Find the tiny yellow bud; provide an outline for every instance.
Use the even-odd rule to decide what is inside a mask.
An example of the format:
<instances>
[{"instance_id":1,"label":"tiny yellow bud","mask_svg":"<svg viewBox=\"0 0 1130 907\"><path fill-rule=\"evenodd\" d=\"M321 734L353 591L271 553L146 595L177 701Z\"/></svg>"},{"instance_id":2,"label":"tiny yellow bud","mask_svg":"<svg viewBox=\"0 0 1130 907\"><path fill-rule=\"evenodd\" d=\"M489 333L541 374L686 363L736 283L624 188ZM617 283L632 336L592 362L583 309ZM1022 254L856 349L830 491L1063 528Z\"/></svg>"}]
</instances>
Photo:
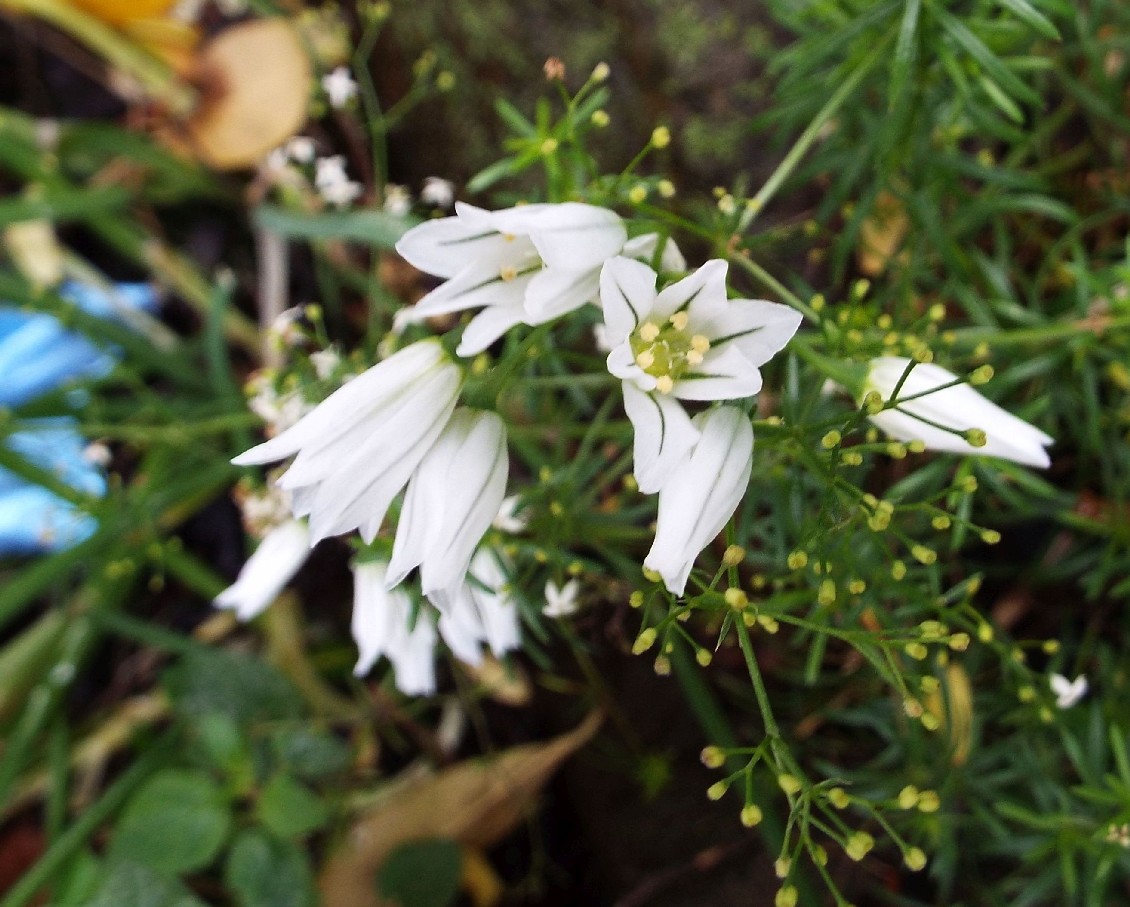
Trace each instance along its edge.
<instances>
[{"instance_id":1,"label":"tiny yellow bud","mask_svg":"<svg viewBox=\"0 0 1130 907\"><path fill-rule=\"evenodd\" d=\"M899 792L897 800L900 808L906 810L912 809L917 806L919 798L919 790L913 785L907 785Z\"/></svg>"},{"instance_id":2,"label":"tiny yellow bud","mask_svg":"<svg viewBox=\"0 0 1130 907\"><path fill-rule=\"evenodd\" d=\"M756 619L758 624L769 634L774 634L778 632L779 628L779 624L776 619L768 615L759 614Z\"/></svg>"},{"instance_id":3,"label":"tiny yellow bud","mask_svg":"<svg viewBox=\"0 0 1130 907\"><path fill-rule=\"evenodd\" d=\"M628 194L628 199L630 203L637 205L641 204L647 199L648 193L648 187L641 183L632 187Z\"/></svg>"},{"instance_id":4,"label":"tiny yellow bud","mask_svg":"<svg viewBox=\"0 0 1130 907\"><path fill-rule=\"evenodd\" d=\"M914 545L911 550L912 556L918 561L924 565L930 565L935 563L937 559L937 555L935 551L923 545Z\"/></svg>"},{"instance_id":5,"label":"tiny yellow bud","mask_svg":"<svg viewBox=\"0 0 1130 907\"><path fill-rule=\"evenodd\" d=\"M930 321L940 321L944 319L946 314L946 310L944 305L940 303L935 303L928 311L927 315Z\"/></svg>"},{"instance_id":6,"label":"tiny yellow bud","mask_svg":"<svg viewBox=\"0 0 1130 907\"><path fill-rule=\"evenodd\" d=\"M707 797L711 800L716 801L722 798L728 790L729 784L725 781L718 781L711 785L707 790Z\"/></svg>"},{"instance_id":7,"label":"tiny yellow bud","mask_svg":"<svg viewBox=\"0 0 1130 907\"><path fill-rule=\"evenodd\" d=\"M709 666L713 659L712 653L705 649L698 649L695 654L696 661L700 666L705 667Z\"/></svg>"},{"instance_id":8,"label":"tiny yellow bud","mask_svg":"<svg viewBox=\"0 0 1130 907\"><path fill-rule=\"evenodd\" d=\"M924 660L928 655L928 650L926 646L919 642L913 642L908 644L903 648L907 655L916 660Z\"/></svg>"},{"instance_id":9,"label":"tiny yellow bud","mask_svg":"<svg viewBox=\"0 0 1130 907\"><path fill-rule=\"evenodd\" d=\"M763 817L763 812L756 804L751 804L746 806L741 810L740 817L741 824L745 827L749 828L754 827L762 821Z\"/></svg>"},{"instance_id":10,"label":"tiny yellow bud","mask_svg":"<svg viewBox=\"0 0 1130 907\"><path fill-rule=\"evenodd\" d=\"M991 529L986 529L981 532L980 537L983 542L988 545L994 545L1000 542L1001 538L1001 534L997 530Z\"/></svg>"},{"instance_id":11,"label":"tiny yellow bud","mask_svg":"<svg viewBox=\"0 0 1130 907\"><path fill-rule=\"evenodd\" d=\"M591 123L598 128L606 128L610 123L610 116L606 110L600 109L594 111L590 118Z\"/></svg>"},{"instance_id":12,"label":"tiny yellow bud","mask_svg":"<svg viewBox=\"0 0 1130 907\"><path fill-rule=\"evenodd\" d=\"M608 64L604 62L599 62L594 68L590 77L593 81L602 82L608 78L610 73L610 68Z\"/></svg>"},{"instance_id":13,"label":"tiny yellow bud","mask_svg":"<svg viewBox=\"0 0 1130 907\"><path fill-rule=\"evenodd\" d=\"M987 443L987 436L985 431L978 428L971 428L964 432L963 436L967 443L976 448L984 447Z\"/></svg>"},{"instance_id":14,"label":"tiny yellow bud","mask_svg":"<svg viewBox=\"0 0 1130 907\"><path fill-rule=\"evenodd\" d=\"M791 861L789 858L781 857L776 860L774 864L774 870L777 877L782 879L787 878L791 870Z\"/></svg>"},{"instance_id":15,"label":"tiny yellow bud","mask_svg":"<svg viewBox=\"0 0 1130 907\"><path fill-rule=\"evenodd\" d=\"M658 149L666 148L671 142L671 136L670 129L665 126L659 126L654 129L651 138L651 145Z\"/></svg>"},{"instance_id":16,"label":"tiny yellow bud","mask_svg":"<svg viewBox=\"0 0 1130 907\"><path fill-rule=\"evenodd\" d=\"M657 185L657 190L660 196L665 199L672 198L676 193L676 188L673 182L668 179L661 179Z\"/></svg>"},{"instance_id":17,"label":"tiny yellow bud","mask_svg":"<svg viewBox=\"0 0 1130 907\"><path fill-rule=\"evenodd\" d=\"M939 810L941 803L940 799L937 793L931 790L925 790L920 792L918 803L918 810L925 813L932 813Z\"/></svg>"},{"instance_id":18,"label":"tiny yellow bud","mask_svg":"<svg viewBox=\"0 0 1130 907\"><path fill-rule=\"evenodd\" d=\"M904 853L904 863L912 872L917 872L923 869L927 862L926 854L919 847L911 847Z\"/></svg>"},{"instance_id":19,"label":"tiny yellow bud","mask_svg":"<svg viewBox=\"0 0 1130 907\"><path fill-rule=\"evenodd\" d=\"M864 460L863 455L856 451L846 451L841 455L841 459L844 464L848 466L858 466L863 464Z\"/></svg>"},{"instance_id":20,"label":"tiny yellow bud","mask_svg":"<svg viewBox=\"0 0 1130 907\"><path fill-rule=\"evenodd\" d=\"M994 370L992 366L988 364L984 364L975 369L969 376L970 384L977 386L987 384L994 376Z\"/></svg>"},{"instance_id":21,"label":"tiny yellow bud","mask_svg":"<svg viewBox=\"0 0 1130 907\"><path fill-rule=\"evenodd\" d=\"M801 782L794 776L786 773L778 776L777 781L778 785L785 794L792 795L800 791L802 788Z\"/></svg>"},{"instance_id":22,"label":"tiny yellow bud","mask_svg":"<svg viewBox=\"0 0 1130 907\"><path fill-rule=\"evenodd\" d=\"M964 632L960 632L952 635L949 639L948 644L951 649L955 651L965 651L968 647L971 641L969 634Z\"/></svg>"},{"instance_id":23,"label":"tiny yellow bud","mask_svg":"<svg viewBox=\"0 0 1130 907\"><path fill-rule=\"evenodd\" d=\"M812 309L818 312L824 309L826 305L826 300L823 294L818 293L811 297L809 304Z\"/></svg>"},{"instance_id":24,"label":"tiny yellow bud","mask_svg":"<svg viewBox=\"0 0 1130 907\"><path fill-rule=\"evenodd\" d=\"M871 285L870 281L866 279L858 279L852 287L852 296L856 299L862 299L869 292Z\"/></svg>"},{"instance_id":25,"label":"tiny yellow bud","mask_svg":"<svg viewBox=\"0 0 1130 907\"><path fill-rule=\"evenodd\" d=\"M977 635L980 642L987 643L993 639L994 635L993 628L987 623L981 623L977 629Z\"/></svg>"},{"instance_id":26,"label":"tiny yellow bud","mask_svg":"<svg viewBox=\"0 0 1130 907\"><path fill-rule=\"evenodd\" d=\"M902 560L897 560L892 563L891 570L891 577L897 581L901 581L907 574L907 566Z\"/></svg>"},{"instance_id":27,"label":"tiny yellow bud","mask_svg":"<svg viewBox=\"0 0 1130 907\"><path fill-rule=\"evenodd\" d=\"M1032 702L1036 697L1036 690L1030 686L1026 685L1019 688L1017 692L1018 699L1022 702L1027 703Z\"/></svg>"},{"instance_id":28,"label":"tiny yellow bud","mask_svg":"<svg viewBox=\"0 0 1130 907\"><path fill-rule=\"evenodd\" d=\"M552 137L548 137L542 142L539 148L541 154L545 156L552 155L559 148L559 143L557 139Z\"/></svg>"},{"instance_id":29,"label":"tiny yellow bud","mask_svg":"<svg viewBox=\"0 0 1130 907\"><path fill-rule=\"evenodd\" d=\"M443 92L451 91L455 86L457 82L455 75L451 71L443 70L438 73L436 77L435 84L438 91Z\"/></svg>"},{"instance_id":30,"label":"tiny yellow bud","mask_svg":"<svg viewBox=\"0 0 1130 907\"><path fill-rule=\"evenodd\" d=\"M860 579L854 579L848 582L848 591L854 595L860 595L867 590L867 583Z\"/></svg>"},{"instance_id":31,"label":"tiny yellow bud","mask_svg":"<svg viewBox=\"0 0 1130 907\"><path fill-rule=\"evenodd\" d=\"M842 434L837 430L831 430L824 435L821 441L821 445L825 450L830 450L838 446L842 440Z\"/></svg>"},{"instance_id":32,"label":"tiny yellow bud","mask_svg":"<svg viewBox=\"0 0 1130 907\"><path fill-rule=\"evenodd\" d=\"M790 569L795 570L803 569L808 564L808 554L802 550L796 550L789 554L787 560L787 564Z\"/></svg>"},{"instance_id":33,"label":"tiny yellow bud","mask_svg":"<svg viewBox=\"0 0 1130 907\"><path fill-rule=\"evenodd\" d=\"M836 586L833 580L826 579L821 582L817 597L818 604L825 607L831 606L836 600L837 594Z\"/></svg>"},{"instance_id":34,"label":"tiny yellow bud","mask_svg":"<svg viewBox=\"0 0 1130 907\"><path fill-rule=\"evenodd\" d=\"M745 549L737 545L729 545L726 549L723 555L722 560L723 565L727 567L733 567L741 564L745 557Z\"/></svg>"},{"instance_id":35,"label":"tiny yellow bud","mask_svg":"<svg viewBox=\"0 0 1130 907\"><path fill-rule=\"evenodd\" d=\"M925 442L920 440L912 440L906 443L907 448L910 453L919 454L923 453L926 449Z\"/></svg>"},{"instance_id":36,"label":"tiny yellow bud","mask_svg":"<svg viewBox=\"0 0 1130 907\"><path fill-rule=\"evenodd\" d=\"M724 600L728 606L737 610L745 609L749 605L749 601L748 597L744 591L738 588L728 588L724 594Z\"/></svg>"},{"instance_id":37,"label":"tiny yellow bud","mask_svg":"<svg viewBox=\"0 0 1130 907\"><path fill-rule=\"evenodd\" d=\"M929 731L936 731L940 726L940 721L938 717L932 713L926 712L921 716L920 720L923 727Z\"/></svg>"},{"instance_id":38,"label":"tiny yellow bud","mask_svg":"<svg viewBox=\"0 0 1130 907\"><path fill-rule=\"evenodd\" d=\"M640 608L644 602L644 595L642 591L636 590L631 593L629 597L629 605L633 608Z\"/></svg>"},{"instance_id":39,"label":"tiny yellow bud","mask_svg":"<svg viewBox=\"0 0 1130 907\"><path fill-rule=\"evenodd\" d=\"M796 907L798 900L798 890L794 886L786 885L779 889L776 894L774 902L774 907Z\"/></svg>"},{"instance_id":40,"label":"tiny yellow bud","mask_svg":"<svg viewBox=\"0 0 1130 907\"><path fill-rule=\"evenodd\" d=\"M657 631L653 628L648 627L642 630L632 646L632 653L636 655L642 654L653 646L657 637Z\"/></svg>"},{"instance_id":41,"label":"tiny yellow bud","mask_svg":"<svg viewBox=\"0 0 1130 907\"><path fill-rule=\"evenodd\" d=\"M952 526L952 522L949 516L944 514L934 516L931 522L933 528L939 531L943 531L948 529Z\"/></svg>"},{"instance_id":42,"label":"tiny yellow bud","mask_svg":"<svg viewBox=\"0 0 1130 907\"><path fill-rule=\"evenodd\" d=\"M828 790L828 800L836 809L843 809L850 805L850 797L842 787L835 787Z\"/></svg>"},{"instance_id":43,"label":"tiny yellow bud","mask_svg":"<svg viewBox=\"0 0 1130 907\"><path fill-rule=\"evenodd\" d=\"M857 862L863 859L873 848L875 843L873 837L868 833L861 831L857 831L850 835L845 844L844 849L849 858Z\"/></svg>"},{"instance_id":44,"label":"tiny yellow bud","mask_svg":"<svg viewBox=\"0 0 1130 907\"><path fill-rule=\"evenodd\" d=\"M909 717L916 719L923 715L923 708L921 704L918 700L912 698L904 699L903 706L904 713Z\"/></svg>"},{"instance_id":45,"label":"tiny yellow bud","mask_svg":"<svg viewBox=\"0 0 1130 907\"><path fill-rule=\"evenodd\" d=\"M1058 640L1051 639L1045 641L1042 645L1043 650L1046 654L1053 655L1057 653L1060 649L1060 644Z\"/></svg>"},{"instance_id":46,"label":"tiny yellow bud","mask_svg":"<svg viewBox=\"0 0 1130 907\"><path fill-rule=\"evenodd\" d=\"M656 571L646 566L642 568L642 573L645 579L654 583L660 582L663 577Z\"/></svg>"},{"instance_id":47,"label":"tiny yellow bud","mask_svg":"<svg viewBox=\"0 0 1130 907\"><path fill-rule=\"evenodd\" d=\"M701 750L700 759L706 768L715 769L721 768L725 763L726 759L724 751L720 747L713 745L708 745Z\"/></svg>"},{"instance_id":48,"label":"tiny yellow bud","mask_svg":"<svg viewBox=\"0 0 1130 907\"><path fill-rule=\"evenodd\" d=\"M671 672L671 663L669 658L664 655L660 655L656 659L653 665L653 669L658 676L668 676Z\"/></svg>"},{"instance_id":49,"label":"tiny yellow bud","mask_svg":"<svg viewBox=\"0 0 1130 907\"><path fill-rule=\"evenodd\" d=\"M919 686L923 693L928 695L937 692L940 688L940 682L938 678L933 676L925 676L920 679Z\"/></svg>"}]
</instances>

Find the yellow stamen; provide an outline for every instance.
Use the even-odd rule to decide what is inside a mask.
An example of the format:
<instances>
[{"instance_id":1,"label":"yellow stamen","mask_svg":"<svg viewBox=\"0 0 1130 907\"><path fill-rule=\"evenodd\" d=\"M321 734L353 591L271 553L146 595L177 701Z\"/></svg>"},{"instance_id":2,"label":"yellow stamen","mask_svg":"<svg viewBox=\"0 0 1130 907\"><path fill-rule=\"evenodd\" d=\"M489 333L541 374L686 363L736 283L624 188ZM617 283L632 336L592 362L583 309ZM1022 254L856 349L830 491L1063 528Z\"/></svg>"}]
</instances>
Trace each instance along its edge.
<instances>
[{"instance_id":1,"label":"yellow stamen","mask_svg":"<svg viewBox=\"0 0 1130 907\"><path fill-rule=\"evenodd\" d=\"M703 361L703 354L695 350L691 350L686 355L686 361L688 365L695 366L700 365Z\"/></svg>"},{"instance_id":2,"label":"yellow stamen","mask_svg":"<svg viewBox=\"0 0 1130 907\"><path fill-rule=\"evenodd\" d=\"M661 332L659 326L651 322L647 322L640 326L638 333L641 340L649 343L655 341Z\"/></svg>"},{"instance_id":3,"label":"yellow stamen","mask_svg":"<svg viewBox=\"0 0 1130 907\"><path fill-rule=\"evenodd\" d=\"M654 365L655 358L653 354L650 350L644 350L639 353L636 358L636 363L645 370Z\"/></svg>"},{"instance_id":4,"label":"yellow stamen","mask_svg":"<svg viewBox=\"0 0 1130 907\"><path fill-rule=\"evenodd\" d=\"M693 335L690 342L692 350L700 354L702 354L709 350L711 346L710 341L705 335Z\"/></svg>"},{"instance_id":5,"label":"yellow stamen","mask_svg":"<svg viewBox=\"0 0 1130 907\"><path fill-rule=\"evenodd\" d=\"M671 377L666 375L656 378L656 390L662 394L669 394L672 392L674 383Z\"/></svg>"},{"instance_id":6,"label":"yellow stamen","mask_svg":"<svg viewBox=\"0 0 1130 907\"><path fill-rule=\"evenodd\" d=\"M501 268L499 273L502 280L506 282L510 282L516 278L518 274L517 268L511 265L506 265Z\"/></svg>"},{"instance_id":7,"label":"yellow stamen","mask_svg":"<svg viewBox=\"0 0 1130 907\"><path fill-rule=\"evenodd\" d=\"M685 330L689 322L689 316L686 311L679 311L670 316L670 324L677 330L681 331Z\"/></svg>"}]
</instances>

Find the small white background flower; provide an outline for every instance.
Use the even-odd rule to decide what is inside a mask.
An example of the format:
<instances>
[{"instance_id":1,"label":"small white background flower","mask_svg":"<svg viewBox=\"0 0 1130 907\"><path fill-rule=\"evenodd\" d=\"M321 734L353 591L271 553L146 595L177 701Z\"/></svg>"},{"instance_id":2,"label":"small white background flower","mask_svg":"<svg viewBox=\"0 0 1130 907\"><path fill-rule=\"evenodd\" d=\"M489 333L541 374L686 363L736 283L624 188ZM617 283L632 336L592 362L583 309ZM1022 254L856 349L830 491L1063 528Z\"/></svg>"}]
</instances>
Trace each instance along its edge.
<instances>
[{"instance_id":1,"label":"small white background flower","mask_svg":"<svg viewBox=\"0 0 1130 907\"><path fill-rule=\"evenodd\" d=\"M565 583L562 587L558 587L552 580L547 581L544 592L546 602L542 610L543 615L550 618L558 618L573 615L578 609L577 599L579 591L579 581L574 578Z\"/></svg>"},{"instance_id":2,"label":"small white background flower","mask_svg":"<svg viewBox=\"0 0 1130 907\"><path fill-rule=\"evenodd\" d=\"M1087 692L1089 685L1087 679L1084 675L1077 676L1073 681L1069 681L1065 676L1053 673L1049 678L1049 685L1056 698L1056 706L1061 709L1071 708L1079 702Z\"/></svg>"},{"instance_id":3,"label":"small white background flower","mask_svg":"<svg viewBox=\"0 0 1130 907\"><path fill-rule=\"evenodd\" d=\"M323 76L321 80L321 85L332 107L336 109L342 108L356 95L358 87L348 68L343 66L338 66L330 73Z\"/></svg>"}]
</instances>

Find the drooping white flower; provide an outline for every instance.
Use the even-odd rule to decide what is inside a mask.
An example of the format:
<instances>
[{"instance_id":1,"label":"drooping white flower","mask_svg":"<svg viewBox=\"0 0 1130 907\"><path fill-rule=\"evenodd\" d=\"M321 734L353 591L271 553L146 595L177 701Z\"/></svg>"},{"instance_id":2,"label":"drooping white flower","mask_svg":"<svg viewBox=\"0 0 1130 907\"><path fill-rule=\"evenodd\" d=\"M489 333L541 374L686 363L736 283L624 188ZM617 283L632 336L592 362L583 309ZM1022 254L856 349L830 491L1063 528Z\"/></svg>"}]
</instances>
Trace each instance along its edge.
<instances>
[{"instance_id":1,"label":"drooping white flower","mask_svg":"<svg viewBox=\"0 0 1130 907\"><path fill-rule=\"evenodd\" d=\"M278 484L291 492L295 516L309 516L311 541L359 528L365 541L373 540L394 497L400 492L439 436L454 409L462 381L461 372L436 341L428 340L410 345L343 385L291 428L233 459L236 465L262 464L296 456Z\"/></svg>"},{"instance_id":2,"label":"drooping white flower","mask_svg":"<svg viewBox=\"0 0 1130 907\"><path fill-rule=\"evenodd\" d=\"M411 599L402 589L386 589L386 566L378 562L368 562L354 565L354 603L351 627L360 654L353 673L359 677L366 675L381 655L392 661L397 688L407 695L426 695L435 692L434 654L436 631L428 614L422 608L417 615L414 626L409 626L413 611Z\"/></svg>"},{"instance_id":3,"label":"drooping white flower","mask_svg":"<svg viewBox=\"0 0 1130 907\"><path fill-rule=\"evenodd\" d=\"M658 516L655 540L644 562L644 566L660 574L668 590L677 595L683 594L690 571L697 556L718 534L733 514L747 488L752 467L753 431L748 417L735 406L720 406L698 415L692 420L700 435L699 440L677 466L659 492Z\"/></svg>"},{"instance_id":4,"label":"drooping white flower","mask_svg":"<svg viewBox=\"0 0 1130 907\"><path fill-rule=\"evenodd\" d=\"M452 182L441 177L432 176L425 178L420 194L421 202L445 209L450 208L454 202L455 190Z\"/></svg>"},{"instance_id":5,"label":"drooping white flower","mask_svg":"<svg viewBox=\"0 0 1130 907\"><path fill-rule=\"evenodd\" d=\"M959 379L946 369L931 363L914 363L899 391L897 407L869 416L870 420L889 436L902 441L920 440L930 449L963 454L994 456L1026 465L1045 468L1051 464L1045 448L1055 442L1050 436L993 403L967 384L952 384ZM887 402L913 360L901 357L879 357L871 361L862 396L874 390ZM978 448L965 439L964 433L977 428L985 433L986 443Z\"/></svg>"},{"instance_id":6,"label":"drooping white flower","mask_svg":"<svg viewBox=\"0 0 1130 907\"><path fill-rule=\"evenodd\" d=\"M737 399L755 394L761 389L760 367L785 345L799 327L801 316L789 307L762 300L726 299L726 262L713 259L687 277L657 292L657 272L637 261L618 256L605 263L600 280L607 340L612 347L607 360L608 370L623 381L625 408L635 430L635 476L641 492L657 492L698 439L698 433L677 399L704 401Z\"/></svg>"},{"instance_id":7,"label":"drooping white flower","mask_svg":"<svg viewBox=\"0 0 1130 907\"><path fill-rule=\"evenodd\" d=\"M239 620L248 621L261 613L272 603L308 557L310 548L308 531L304 523L298 520L289 520L269 531L243 566L235 582L215 597L214 603L217 607L234 610Z\"/></svg>"},{"instance_id":8,"label":"drooping white flower","mask_svg":"<svg viewBox=\"0 0 1130 907\"><path fill-rule=\"evenodd\" d=\"M408 486L388 568L388 585L397 585L418 566L423 594L437 597L439 602L462 586L473 553L498 512L504 496L509 465L505 425L496 413L463 408L456 410L415 471Z\"/></svg>"},{"instance_id":9,"label":"drooping white flower","mask_svg":"<svg viewBox=\"0 0 1130 907\"><path fill-rule=\"evenodd\" d=\"M579 591L579 581L574 578L565 583L562 587L558 587L552 580L547 581L544 592L546 603L542 610L544 617L555 618L570 616L577 611L577 599Z\"/></svg>"},{"instance_id":10,"label":"drooping white flower","mask_svg":"<svg viewBox=\"0 0 1130 907\"><path fill-rule=\"evenodd\" d=\"M469 575L454 594L431 598L440 611L439 631L444 641L460 661L477 666L482 662L481 645L485 643L495 657L500 658L507 652L520 647L520 633L517 609L499 554L487 548L479 548L471 562Z\"/></svg>"},{"instance_id":11,"label":"drooping white flower","mask_svg":"<svg viewBox=\"0 0 1130 907\"><path fill-rule=\"evenodd\" d=\"M404 217L410 213L412 205L412 199L411 194L406 186L392 183L387 183L384 188L384 199L382 205L384 211L397 217Z\"/></svg>"},{"instance_id":12,"label":"drooping white flower","mask_svg":"<svg viewBox=\"0 0 1130 907\"><path fill-rule=\"evenodd\" d=\"M322 89L326 94L331 106L336 109L342 108L356 95L358 87L348 68L344 66L339 66L329 73L323 76L321 80Z\"/></svg>"},{"instance_id":13,"label":"drooping white flower","mask_svg":"<svg viewBox=\"0 0 1130 907\"><path fill-rule=\"evenodd\" d=\"M1069 681L1065 676L1054 673L1049 678L1049 685L1056 698L1056 706L1061 709L1071 708L1079 702L1087 692L1089 685L1087 679L1084 675L1077 676L1074 681Z\"/></svg>"},{"instance_id":14,"label":"drooping white flower","mask_svg":"<svg viewBox=\"0 0 1130 907\"><path fill-rule=\"evenodd\" d=\"M402 236L396 247L401 256L420 270L448 280L419 301L412 312L415 320L470 309L482 309L467 326L457 351L460 356L476 356L516 324L540 324L576 309L595 298L599 284L599 269L605 260L621 251L627 235L620 217L609 210L581 203L533 204L492 212L456 201L456 216L423 222Z\"/></svg>"}]
</instances>

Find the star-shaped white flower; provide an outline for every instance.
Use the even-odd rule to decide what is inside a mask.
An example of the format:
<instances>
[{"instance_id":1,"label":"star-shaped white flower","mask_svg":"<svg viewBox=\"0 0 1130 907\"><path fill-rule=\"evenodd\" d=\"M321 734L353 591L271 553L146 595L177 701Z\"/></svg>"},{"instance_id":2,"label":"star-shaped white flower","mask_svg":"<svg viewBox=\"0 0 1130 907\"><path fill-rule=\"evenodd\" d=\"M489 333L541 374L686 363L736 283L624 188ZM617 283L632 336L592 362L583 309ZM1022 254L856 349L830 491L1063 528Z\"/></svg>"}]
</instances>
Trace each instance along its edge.
<instances>
[{"instance_id":1,"label":"star-shaped white flower","mask_svg":"<svg viewBox=\"0 0 1130 907\"><path fill-rule=\"evenodd\" d=\"M542 610L544 617L555 618L566 617L576 613L578 606L579 581L574 578L565 583L562 587L558 587L552 580L547 581L544 592L546 603Z\"/></svg>"},{"instance_id":2,"label":"star-shaped white flower","mask_svg":"<svg viewBox=\"0 0 1130 907\"><path fill-rule=\"evenodd\" d=\"M620 218L609 210L581 203L533 204L492 212L456 201L456 216L427 221L408 231L396 245L398 253L418 269L447 280L413 307L410 321L470 309L481 309L464 330L457 352L461 356L476 356L515 325L543 323L578 308L597 296L600 265L623 248L627 233Z\"/></svg>"},{"instance_id":3,"label":"star-shaped white flower","mask_svg":"<svg viewBox=\"0 0 1130 907\"><path fill-rule=\"evenodd\" d=\"M610 352L606 363L610 372L623 380L626 412L635 430L635 476L641 492L656 493L700 437L678 400L706 401L739 399L757 394L762 384L759 368L784 346L800 326L801 315L789 307L761 300L727 299L725 261L711 260L687 277L657 292L657 274L648 265L618 256L606 262L600 277L600 294Z\"/></svg>"},{"instance_id":4,"label":"star-shaped white flower","mask_svg":"<svg viewBox=\"0 0 1130 907\"><path fill-rule=\"evenodd\" d=\"M906 401L869 417L872 422L891 437L905 441L920 440L930 449L969 455L993 456L1030 466L1046 468L1051 464L1046 448L1055 442L1049 435L998 406L967 384L959 383L956 375L933 363L914 363L908 358L887 356L871 360L861 396L873 391L888 401L905 373L897 398ZM985 433L985 444L977 448L963 436L971 429L979 429Z\"/></svg>"},{"instance_id":5,"label":"star-shaped white flower","mask_svg":"<svg viewBox=\"0 0 1130 907\"><path fill-rule=\"evenodd\" d=\"M338 109L343 107L357 94L358 86L347 67L339 66L330 73L323 76L321 80L321 85L332 107Z\"/></svg>"},{"instance_id":6,"label":"star-shaped white flower","mask_svg":"<svg viewBox=\"0 0 1130 907\"><path fill-rule=\"evenodd\" d=\"M1049 685L1056 698L1056 706L1061 709L1070 708L1078 703L1088 691L1089 683L1084 675L1077 676L1073 681L1069 681L1065 676L1054 673L1049 678Z\"/></svg>"}]
</instances>

